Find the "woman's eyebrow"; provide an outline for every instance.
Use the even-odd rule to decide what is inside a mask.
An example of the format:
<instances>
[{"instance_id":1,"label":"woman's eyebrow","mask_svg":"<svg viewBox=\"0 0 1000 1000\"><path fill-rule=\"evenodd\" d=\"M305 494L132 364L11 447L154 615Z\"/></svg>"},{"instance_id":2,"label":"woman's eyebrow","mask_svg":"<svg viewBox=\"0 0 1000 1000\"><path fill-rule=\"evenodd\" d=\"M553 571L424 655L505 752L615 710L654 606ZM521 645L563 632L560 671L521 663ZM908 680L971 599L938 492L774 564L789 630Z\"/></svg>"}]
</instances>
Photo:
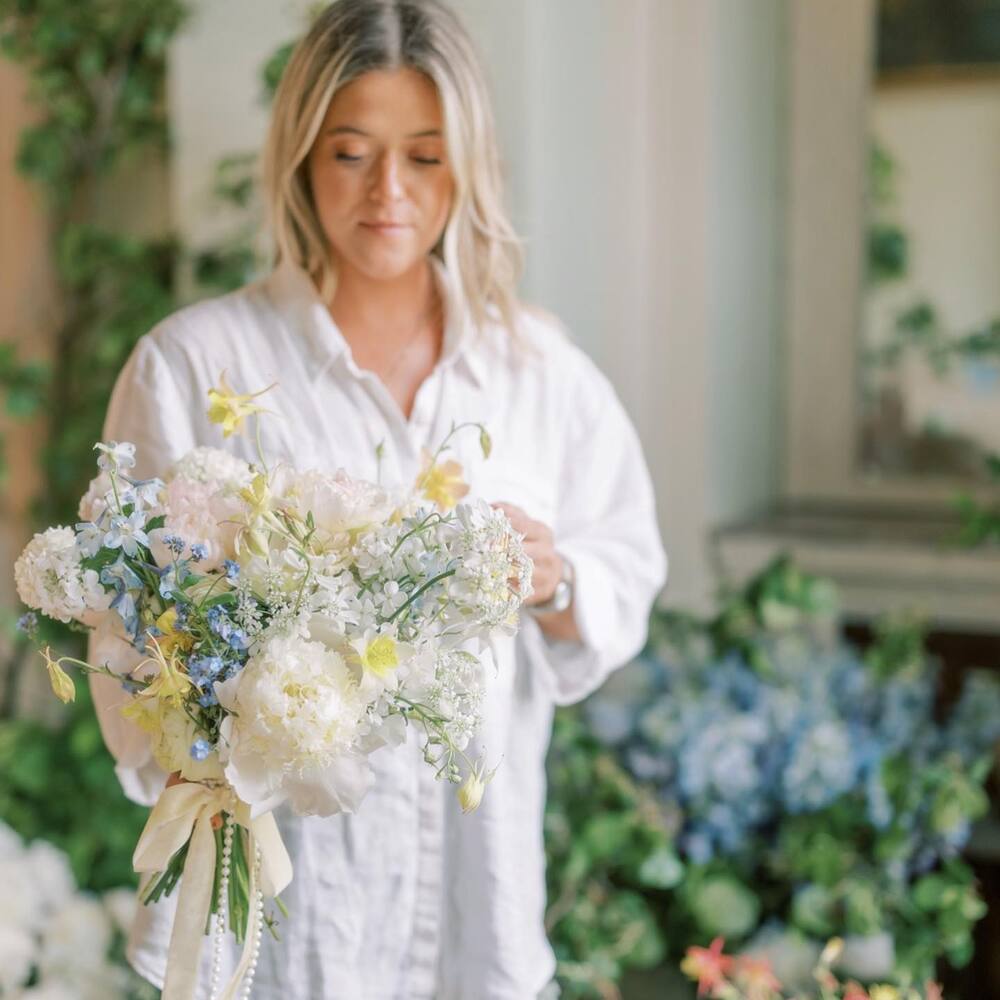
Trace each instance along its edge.
<instances>
[{"instance_id":1,"label":"woman's eyebrow","mask_svg":"<svg viewBox=\"0 0 1000 1000\"><path fill-rule=\"evenodd\" d=\"M365 137L371 137L370 134L361 129L354 126L344 125L326 129L326 134L331 135L346 133L359 135ZM433 128L410 134L405 138L441 137L442 135L442 130Z\"/></svg>"}]
</instances>

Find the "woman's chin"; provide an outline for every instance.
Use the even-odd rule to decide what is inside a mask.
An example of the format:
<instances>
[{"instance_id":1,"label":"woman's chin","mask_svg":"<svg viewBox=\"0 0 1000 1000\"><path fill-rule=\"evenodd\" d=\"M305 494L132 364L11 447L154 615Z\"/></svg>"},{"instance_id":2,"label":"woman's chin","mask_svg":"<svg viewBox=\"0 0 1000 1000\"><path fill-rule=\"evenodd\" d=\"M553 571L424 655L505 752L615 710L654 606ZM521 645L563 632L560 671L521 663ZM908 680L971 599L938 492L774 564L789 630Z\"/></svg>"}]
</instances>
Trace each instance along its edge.
<instances>
[{"instance_id":1,"label":"woman's chin","mask_svg":"<svg viewBox=\"0 0 1000 1000\"><path fill-rule=\"evenodd\" d=\"M426 260L427 252L422 252L412 246L387 247L376 250L368 248L363 252L341 256L340 260L370 280L389 281L401 277Z\"/></svg>"}]
</instances>

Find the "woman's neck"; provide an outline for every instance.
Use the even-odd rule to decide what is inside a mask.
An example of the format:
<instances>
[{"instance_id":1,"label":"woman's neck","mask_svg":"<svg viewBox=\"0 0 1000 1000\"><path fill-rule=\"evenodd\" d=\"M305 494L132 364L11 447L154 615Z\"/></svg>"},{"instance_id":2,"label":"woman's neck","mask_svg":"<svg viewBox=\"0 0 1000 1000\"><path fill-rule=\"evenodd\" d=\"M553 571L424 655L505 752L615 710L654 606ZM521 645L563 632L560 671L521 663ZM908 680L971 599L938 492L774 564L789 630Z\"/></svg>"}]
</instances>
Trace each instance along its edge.
<instances>
[{"instance_id":1,"label":"woman's neck","mask_svg":"<svg viewBox=\"0 0 1000 1000\"><path fill-rule=\"evenodd\" d=\"M374 335L383 340L409 335L417 324L432 311L436 294L434 276L430 260L424 260L406 272L391 280L373 279L351 267L343 266L338 271L337 287L330 309L332 317L348 340L365 339Z\"/></svg>"}]
</instances>

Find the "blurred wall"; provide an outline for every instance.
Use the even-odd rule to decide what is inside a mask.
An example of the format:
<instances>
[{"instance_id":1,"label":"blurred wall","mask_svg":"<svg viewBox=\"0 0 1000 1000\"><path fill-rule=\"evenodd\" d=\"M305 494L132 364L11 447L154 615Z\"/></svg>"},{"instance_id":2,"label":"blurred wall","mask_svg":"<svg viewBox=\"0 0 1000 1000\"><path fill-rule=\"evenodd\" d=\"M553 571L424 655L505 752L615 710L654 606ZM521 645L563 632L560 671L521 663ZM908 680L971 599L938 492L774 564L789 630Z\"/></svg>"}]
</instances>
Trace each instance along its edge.
<instances>
[{"instance_id":1,"label":"blurred wall","mask_svg":"<svg viewBox=\"0 0 1000 1000\"><path fill-rule=\"evenodd\" d=\"M767 503L776 493L779 463L781 196L783 152L783 15L785 0L453 0L479 45L492 82L514 220L528 246L524 296L554 311L612 378L642 437L656 486L663 536L672 560L669 603L703 607L714 584L704 538L711 525ZM171 53L169 94L174 128L173 206L182 234L197 245L212 239L228 225L208 199L213 165L222 155L259 148L267 119L259 100L258 68L279 44L301 32L308 3L291 0L203 0Z\"/></svg>"},{"instance_id":2,"label":"blurred wall","mask_svg":"<svg viewBox=\"0 0 1000 1000\"><path fill-rule=\"evenodd\" d=\"M48 255L48 233L44 203L33 187L17 174L15 161L21 130L31 122L31 112L25 97L25 81L20 70L7 60L0 59L0 238L0 343L14 345L19 359L44 359L50 352L52 336L58 323L58 311L53 295L53 278ZM34 458L42 423L23 424L10 421L5 414L0 414L0 422L5 432L9 475L0 488L0 565L8 568L0 581L1 607L11 607L16 599L12 576L13 562L23 543L25 506L40 485Z\"/></svg>"}]
</instances>

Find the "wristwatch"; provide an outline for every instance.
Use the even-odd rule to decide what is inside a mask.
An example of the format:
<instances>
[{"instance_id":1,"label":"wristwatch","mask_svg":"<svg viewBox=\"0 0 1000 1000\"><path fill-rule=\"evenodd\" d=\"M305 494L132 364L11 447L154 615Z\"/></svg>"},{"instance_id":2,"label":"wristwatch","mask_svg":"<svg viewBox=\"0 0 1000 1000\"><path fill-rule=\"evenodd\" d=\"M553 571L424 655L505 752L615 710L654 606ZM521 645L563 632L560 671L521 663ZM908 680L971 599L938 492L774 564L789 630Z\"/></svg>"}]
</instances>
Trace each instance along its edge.
<instances>
[{"instance_id":1,"label":"wristwatch","mask_svg":"<svg viewBox=\"0 0 1000 1000\"><path fill-rule=\"evenodd\" d=\"M562 611L569 607L572 602L573 594L574 576L572 564L564 557L562 563L562 572L561 577L556 586L552 596L546 601L541 603L527 606L527 610L533 614L542 613L552 613Z\"/></svg>"}]
</instances>

